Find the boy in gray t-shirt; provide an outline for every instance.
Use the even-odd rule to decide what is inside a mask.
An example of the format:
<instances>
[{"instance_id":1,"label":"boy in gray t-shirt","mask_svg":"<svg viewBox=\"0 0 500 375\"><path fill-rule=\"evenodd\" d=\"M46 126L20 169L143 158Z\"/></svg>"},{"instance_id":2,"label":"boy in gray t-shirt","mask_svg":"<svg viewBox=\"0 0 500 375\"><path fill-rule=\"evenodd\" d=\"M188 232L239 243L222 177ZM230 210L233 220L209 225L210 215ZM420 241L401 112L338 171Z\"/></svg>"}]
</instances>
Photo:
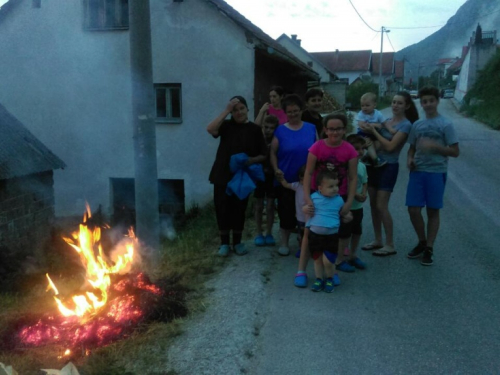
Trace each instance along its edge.
<instances>
[{"instance_id":1,"label":"boy in gray t-shirt","mask_svg":"<svg viewBox=\"0 0 500 375\"><path fill-rule=\"evenodd\" d=\"M452 123L438 113L437 108L439 104L439 91L433 87L423 87L419 92L420 103L425 113L426 118L415 122L412 126L408 139L410 146L408 153L407 164L410 170L410 176L406 196L406 201L411 221L419 241L418 245L407 254L408 258L413 259L422 255L421 265L433 265L433 246L438 232L440 220L439 211L443 206L443 198L446 180L448 157L459 157L459 146L457 137ZM426 229L421 210L425 205L427 213L427 227Z\"/></svg>"}]
</instances>

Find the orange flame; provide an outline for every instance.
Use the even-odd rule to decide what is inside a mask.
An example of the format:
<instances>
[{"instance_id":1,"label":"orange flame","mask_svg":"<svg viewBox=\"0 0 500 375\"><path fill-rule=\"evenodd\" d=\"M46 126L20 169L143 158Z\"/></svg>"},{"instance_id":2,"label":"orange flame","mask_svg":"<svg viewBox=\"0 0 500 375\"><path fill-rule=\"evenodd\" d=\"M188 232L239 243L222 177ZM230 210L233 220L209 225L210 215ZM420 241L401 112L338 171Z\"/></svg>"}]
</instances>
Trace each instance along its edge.
<instances>
[{"instance_id":1,"label":"orange flame","mask_svg":"<svg viewBox=\"0 0 500 375\"><path fill-rule=\"evenodd\" d=\"M111 282L110 275L129 270L134 260L134 246L136 241L134 233L132 229L129 230L129 237L123 249L122 254L117 255L112 265L104 254L100 241L101 237L101 228L97 227L92 231L86 224L91 215L89 204L83 218L83 224L80 224L79 231L72 234L72 238L63 238L67 243L76 250L86 271L86 280L91 285L94 290L79 295L75 295L70 298L73 302L71 307L61 301L57 287L47 273L48 285L47 290L52 289L55 294L54 298L62 315L66 317L75 316L80 318L95 315L101 308L105 306L108 298L108 292Z\"/></svg>"}]
</instances>

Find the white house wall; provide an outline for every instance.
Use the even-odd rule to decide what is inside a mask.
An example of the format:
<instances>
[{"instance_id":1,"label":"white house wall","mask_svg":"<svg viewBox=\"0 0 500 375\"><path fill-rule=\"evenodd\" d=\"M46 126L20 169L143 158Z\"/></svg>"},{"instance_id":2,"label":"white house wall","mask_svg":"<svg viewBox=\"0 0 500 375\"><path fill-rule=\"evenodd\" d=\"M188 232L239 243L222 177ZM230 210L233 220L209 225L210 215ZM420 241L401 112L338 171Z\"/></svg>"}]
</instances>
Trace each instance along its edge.
<instances>
[{"instance_id":1,"label":"white house wall","mask_svg":"<svg viewBox=\"0 0 500 375\"><path fill-rule=\"evenodd\" d=\"M241 95L247 99L252 114L253 112L254 66L254 54L253 45L247 43L244 31L205 0L187 0L180 3L160 1L153 1L151 10L153 30L154 83L182 83L182 124L158 124L157 129L158 178L184 179L187 207L194 202L203 203L211 199L213 190L208 181L209 172L215 158L216 148L220 142L206 132L206 125L222 111L233 95Z\"/></svg>"},{"instance_id":2,"label":"white house wall","mask_svg":"<svg viewBox=\"0 0 500 375\"><path fill-rule=\"evenodd\" d=\"M311 68L320 76L321 82L325 83L326 82L330 82L330 74L320 63L313 59L311 57L303 48L299 46L288 37L284 37L282 38L278 38L277 41L288 50L293 53L296 57L302 61L303 63L308 64L312 62Z\"/></svg>"},{"instance_id":3,"label":"white house wall","mask_svg":"<svg viewBox=\"0 0 500 375\"><path fill-rule=\"evenodd\" d=\"M83 2L62 0L42 1L42 8L32 8L32 1L26 0L18 3L0 23L0 102L68 165L65 170L55 172L56 215L63 216L83 213L85 199L94 208L100 204L110 213L110 178L134 178L134 160L132 140L129 45L128 31L88 32L83 30ZM232 95L243 95L252 103L254 64L252 47L246 43L243 31L203 0L186 0L181 3L152 0L151 4L154 77L156 83L182 83L183 123L175 125L159 124L157 129L158 178L185 180L186 204L207 202L212 193L208 181L208 176L218 143L205 130L207 123L221 112Z\"/></svg>"},{"instance_id":4,"label":"white house wall","mask_svg":"<svg viewBox=\"0 0 500 375\"><path fill-rule=\"evenodd\" d=\"M32 8L32 1L19 1L12 10L0 23L0 101L12 113L50 149L66 163L67 169L55 171L54 180L56 207L56 215L61 216L83 213L85 200L94 208L99 204L109 207L109 178L111 174L124 177L133 175L132 130L130 123L130 98L129 45L127 32L83 32L83 7L81 1L43 1L41 8Z\"/></svg>"}]
</instances>

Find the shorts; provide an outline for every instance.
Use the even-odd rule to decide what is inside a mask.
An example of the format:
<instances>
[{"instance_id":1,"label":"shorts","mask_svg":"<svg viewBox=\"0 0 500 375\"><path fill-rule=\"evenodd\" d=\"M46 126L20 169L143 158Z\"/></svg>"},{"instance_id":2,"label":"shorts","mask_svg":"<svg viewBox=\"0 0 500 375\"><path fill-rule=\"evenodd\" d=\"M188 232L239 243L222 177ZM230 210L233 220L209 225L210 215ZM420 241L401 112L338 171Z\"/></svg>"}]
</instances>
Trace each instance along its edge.
<instances>
[{"instance_id":1,"label":"shorts","mask_svg":"<svg viewBox=\"0 0 500 375\"><path fill-rule=\"evenodd\" d=\"M370 166L367 167L368 179L368 186L377 190L392 192L396 183L398 175L399 169L399 163L389 163L377 168Z\"/></svg>"},{"instance_id":2,"label":"shorts","mask_svg":"<svg viewBox=\"0 0 500 375\"><path fill-rule=\"evenodd\" d=\"M254 198L261 199L267 198L272 199L274 199L276 195L276 189L274 185L274 177L270 176L266 176L266 177L265 181L258 181L256 184L256 188L254 192Z\"/></svg>"},{"instance_id":3,"label":"shorts","mask_svg":"<svg viewBox=\"0 0 500 375\"><path fill-rule=\"evenodd\" d=\"M310 254L314 260L317 260L323 253L327 251L332 253L336 255L338 252L338 247L339 239L338 234L323 235L319 235L309 230L308 242Z\"/></svg>"},{"instance_id":4,"label":"shorts","mask_svg":"<svg viewBox=\"0 0 500 375\"><path fill-rule=\"evenodd\" d=\"M340 220L340 224L338 234L339 238L344 239L350 238L352 233L352 220L348 223L343 222L342 217ZM342 196L344 203L347 199L347 196Z\"/></svg>"},{"instance_id":5,"label":"shorts","mask_svg":"<svg viewBox=\"0 0 500 375\"><path fill-rule=\"evenodd\" d=\"M352 230L351 233L357 235L361 235L362 233L362 226L363 212L363 208L359 208L361 209L351 210L351 212L353 216L353 220L351 222L351 226Z\"/></svg>"},{"instance_id":6,"label":"shorts","mask_svg":"<svg viewBox=\"0 0 500 375\"><path fill-rule=\"evenodd\" d=\"M372 141L376 141L377 139L373 134L367 133L366 133L360 129L358 129L357 134L358 135L364 138L368 138L372 140Z\"/></svg>"},{"instance_id":7,"label":"shorts","mask_svg":"<svg viewBox=\"0 0 500 375\"><path fill-rule=\"evenodd\" d=\"M406 196L406 206L411 207L426 207L434 209L441 209L443 206L443 199L447 176L447 173L436 173L414 171L410 173Z\"/></svg>"},{"instance_id":8,"label":"shorts","mask_svg":"<svg viewBox=\"0 0 500 375\"><path fill-rule=\"evenodd\" d=\"M296 227L297 219L296 221L295 204L295 191L285 188L282 186L277 186L275 192L276 190L276 196L278 203L277 209L280 222L280 228L289 231L293 231Z\"/></svg>"}]
</instances>

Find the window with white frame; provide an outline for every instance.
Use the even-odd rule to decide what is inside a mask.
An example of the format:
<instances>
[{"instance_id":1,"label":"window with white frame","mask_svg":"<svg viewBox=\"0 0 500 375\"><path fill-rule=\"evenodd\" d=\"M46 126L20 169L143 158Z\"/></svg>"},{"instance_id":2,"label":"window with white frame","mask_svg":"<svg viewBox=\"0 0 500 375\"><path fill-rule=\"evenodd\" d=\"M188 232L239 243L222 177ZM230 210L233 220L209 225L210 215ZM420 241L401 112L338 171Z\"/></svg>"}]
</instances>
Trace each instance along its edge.
<instances>
[{"instance_id":1,"label":"window with white frame","mask_svg":"<svg viewBox=\"0 0 500 375\"><path fill-rule=\"evenodd\" d=\"M98 31L107 30L117 30L128 29L129 25L129 17L128 0L84 0L85 14L85 29Z\"/></svg>"},{"instance_id":2,"label":"window with white frame","mask_svg":"<svg viewBox=\"0 0 500 375\"><path fill-rule=\"evenodd\" d=\"M182 121L182 107L181 84L175 83L168 83L164 84L155 84L156 102L156 122L181 123Z\"/></svg>"}]
</instances>

